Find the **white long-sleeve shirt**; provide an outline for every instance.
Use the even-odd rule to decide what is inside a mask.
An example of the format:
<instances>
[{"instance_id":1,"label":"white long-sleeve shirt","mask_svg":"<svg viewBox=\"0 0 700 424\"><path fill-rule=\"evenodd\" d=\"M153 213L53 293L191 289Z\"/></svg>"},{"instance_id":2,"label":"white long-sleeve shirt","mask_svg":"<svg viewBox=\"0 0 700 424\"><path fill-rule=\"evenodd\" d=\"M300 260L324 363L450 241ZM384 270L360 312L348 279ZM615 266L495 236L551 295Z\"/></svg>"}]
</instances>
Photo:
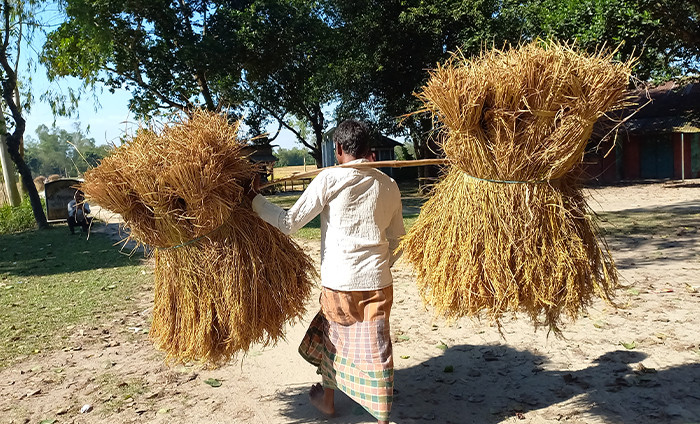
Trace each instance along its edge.
<instances>
[{"instance_id":1,"label":"white long-sleeve shirt","mask_svg":"<svg viewBox=\"0 0 700 424\"><path fill-rule=\"evenodd\" d=\"M305 225L320 213L321 219L321 280L324 287L341 291L361 291L381 289L392 284L391 267L400 254L394 254L400 239L405 233L402 216L401 194L395 181L385 174L375 169L332 168L321 172L310 184L295 204L287 212L258 194L253 201L253 208L263 220L278 228L285 234L293 233ZM366 161L361 159L351 163Z\"/></svg>"}]
</instances>

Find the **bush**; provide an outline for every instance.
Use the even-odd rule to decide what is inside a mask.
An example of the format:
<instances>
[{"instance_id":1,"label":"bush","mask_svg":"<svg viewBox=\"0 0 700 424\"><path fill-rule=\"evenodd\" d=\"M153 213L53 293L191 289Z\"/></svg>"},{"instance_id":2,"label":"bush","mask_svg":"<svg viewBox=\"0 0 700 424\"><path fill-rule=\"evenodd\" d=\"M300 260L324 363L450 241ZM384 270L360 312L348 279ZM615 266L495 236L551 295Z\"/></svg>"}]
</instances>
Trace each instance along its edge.
<instances>
[{"instance_id":1,"label":"bush","mask_svg":"<svg viewBox=\"0 0 700 424\"><path fill-rule=\"evenodd\" d=\"M7 205L0 207L0 234L8 234L36 228L36 223L28 197L25 195L19 207L14 207Z\"/></svg>"}]
</instances>

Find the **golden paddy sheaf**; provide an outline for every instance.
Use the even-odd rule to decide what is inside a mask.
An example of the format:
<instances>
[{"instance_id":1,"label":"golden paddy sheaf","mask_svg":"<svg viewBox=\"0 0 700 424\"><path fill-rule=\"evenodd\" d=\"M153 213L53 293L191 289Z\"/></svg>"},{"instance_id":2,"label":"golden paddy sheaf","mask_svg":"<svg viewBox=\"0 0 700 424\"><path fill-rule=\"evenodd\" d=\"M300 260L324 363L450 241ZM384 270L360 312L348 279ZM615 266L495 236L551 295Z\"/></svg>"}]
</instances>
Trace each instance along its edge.
<instances>
[{"instance_id":1,"label":"golden paddy sheaf","mask_svg":"<svg viewBox=\"0 0 700 424\"><path fill-rule=\"evenodd\" d=\"M142 129L130 141L118 148L97 167L87 172L82 188L92 201L121 215L132 239L153 248L156 262L153 319L150 335L156 346L165 351L170 361L202 361L216 364L231 359L236 353L248 351L253 343L271 344L283 338L285 323L302 317L315 275L313 262L294 241L258 217L244 193L244 186L250 183L256 170L242 153L243 141L238 138L238 126L217 113L198 111L158 130Z\"/></svg>"},{"instance_id":2,"label":"golden paddy sheaf","mask_svg":"<svg viewBox=\"0 0 700 424\"><path fill-rule=\"evenodd\" d=\"M537 41L508 51L490 50L471 60L455 55L445 64L432 71L428 83L418 95L424 104L423 112L431 113L439 123L441 145L450 163L401 246L416 272L421 296L440 313L446 317L479 316L483 311L498 324L505 313L526 312L535 323L557 331L564 315L575 319L596 296L610 301L619 282L614 263L588 208L576 174L595 123L604 113L624 107L632 63L614 63L612 53L584 54L569 46L555 42Z\"/></svg>"}]
</instances>

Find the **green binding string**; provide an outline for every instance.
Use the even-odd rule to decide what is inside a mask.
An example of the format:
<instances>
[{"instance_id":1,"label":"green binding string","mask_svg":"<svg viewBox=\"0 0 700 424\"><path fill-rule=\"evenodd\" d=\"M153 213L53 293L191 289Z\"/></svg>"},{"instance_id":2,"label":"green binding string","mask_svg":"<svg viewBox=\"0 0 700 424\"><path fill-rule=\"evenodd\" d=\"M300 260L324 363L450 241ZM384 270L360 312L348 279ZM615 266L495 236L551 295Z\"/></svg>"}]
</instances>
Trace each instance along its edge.
<instances>
[{"instance_id":1,"label":"green binding string","mask_svg":"<svg viewBox=\"0 0 700 424\"><path fill-rule=\"evenodd\" d=\"M549 183L554 181L558 181L559 179L544 180L524 181L499 180L493 179L486 179L473 176L466 173L463 173L464 176L475 180L495 183L506 184L542 184Z\"/></svg>"}]
</instances>

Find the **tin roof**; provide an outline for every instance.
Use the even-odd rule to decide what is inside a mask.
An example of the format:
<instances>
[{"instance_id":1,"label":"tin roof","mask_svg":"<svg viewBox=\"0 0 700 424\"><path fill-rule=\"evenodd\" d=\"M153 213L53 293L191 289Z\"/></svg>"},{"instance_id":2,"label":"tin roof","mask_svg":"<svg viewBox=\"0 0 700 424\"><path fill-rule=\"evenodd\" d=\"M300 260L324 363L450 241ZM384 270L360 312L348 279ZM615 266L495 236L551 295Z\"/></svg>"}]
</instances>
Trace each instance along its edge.
<instances>
[{"instance_id":1,"label":"tin roof","mask_svg":"<svg viewBox=\"0 0 700 424\"><path fill-rule=\"evenodd\" d=\"M646 90L637 91L634 102L638 106L625 110L626 114L635 112L624 126L631 133L641 134L650 133L700 133L700 83L693 83L681 86L672 81L659 86Z\"/></svg>"}]
</instances>

